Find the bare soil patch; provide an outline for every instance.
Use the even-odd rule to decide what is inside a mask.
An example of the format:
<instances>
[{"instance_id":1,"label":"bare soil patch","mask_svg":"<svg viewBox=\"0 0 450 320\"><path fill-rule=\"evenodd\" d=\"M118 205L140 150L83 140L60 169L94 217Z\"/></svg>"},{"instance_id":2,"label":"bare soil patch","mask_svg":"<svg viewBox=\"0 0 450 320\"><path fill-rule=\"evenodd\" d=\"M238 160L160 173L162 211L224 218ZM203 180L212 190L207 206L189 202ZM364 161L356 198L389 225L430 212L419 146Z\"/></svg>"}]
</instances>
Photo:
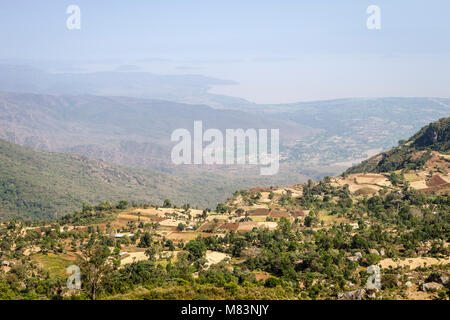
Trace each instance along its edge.
<instances>
[{"instance_id":1,"label":"bare soil patch","mask_svg":"<svg viewBox=\"0 0 450 320\"><path fill-rule=\"evenodd\" d=\"M249 212L250 216L268 216L270 212L270 210L269 209L261 208L259 209L253 210Z\"/></svg>"},{"instance_id":2,"label":"bare soil patch","mask_svg":"<svg viewBox=\"0 0 450 320\"><path fill-rule=\"evenodd\" d=\"M408 267L412 270L421 267L433 265L437 265L441 264L444 265L450 263L450 258L442 259L433 258L429 257L417 257L415 258L406 258L402 260L395 261L392 259L384 259L379 262L379 264L382 268L386 268L393 267L391 268L402 267Z\"/></svg>"},{"instance_id":3,"label":"bare soil patch","mask_svg":"<svg viewBox=\"0 0 450 320\"><path fill-rule=\"evenodd\" d=\"M230 256L226 254L221 252L213 251L208 250L206 253L206 259L207 261L206 266L209 267L214 264L220 263L222 261L227 258L230 258Z\"/></svg>"}]
</instances>

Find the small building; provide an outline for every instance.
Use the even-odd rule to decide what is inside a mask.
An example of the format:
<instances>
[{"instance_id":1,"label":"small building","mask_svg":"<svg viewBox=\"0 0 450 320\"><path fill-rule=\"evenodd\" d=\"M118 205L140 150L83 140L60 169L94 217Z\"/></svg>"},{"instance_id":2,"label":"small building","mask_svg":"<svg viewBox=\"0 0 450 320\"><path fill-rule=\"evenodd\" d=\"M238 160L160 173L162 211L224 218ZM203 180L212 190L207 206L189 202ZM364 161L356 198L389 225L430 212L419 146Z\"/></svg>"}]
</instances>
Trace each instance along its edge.
<instances>
[{"instance_id":1,"label":"small building","mask_svg":"<svg viewBox=\"0 0 450 320\"><path fill-rule=\"evenodd\" d=\"M118 233L113 236L116 238L123 238L125 236L129 237L133 237L134 235L134 233Z\"/></svg>"},{"instance_id":2,"label":"small building","mask_svg":"<svg viewBox=\"0 0 450 320\"><path fill-rule=\"evenodd\" d=\"M9 267L10 265L9 261L4 260L4 261L1 262L1 266L4 267Z\"/></svg>"}]
</instances>

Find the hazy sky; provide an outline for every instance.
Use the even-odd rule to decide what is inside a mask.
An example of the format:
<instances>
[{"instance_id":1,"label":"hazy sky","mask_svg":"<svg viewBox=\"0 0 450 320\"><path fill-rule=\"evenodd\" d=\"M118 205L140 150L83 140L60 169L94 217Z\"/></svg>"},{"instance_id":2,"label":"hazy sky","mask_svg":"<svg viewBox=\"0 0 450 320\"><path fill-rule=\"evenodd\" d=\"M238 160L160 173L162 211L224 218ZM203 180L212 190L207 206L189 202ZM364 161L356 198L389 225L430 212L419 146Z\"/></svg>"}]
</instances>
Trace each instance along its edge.
<instances>
[{"instance_id":1,"label":"hazy sky","mask_svg":"<svg viewBox=\"0 0 450 320\"><path fill-rule=\"evenodd\" d=\"M38 0L0 0L0 61L24 61L35 66L57 66L62 70L111 70L119 67L165 74L199 74L238 81L239 85L216 87L213 91L241 97L260 103L288 102L345 97L405 96L431 96L450 97L450 0L370 0L294 0L206 0L102 0ZM72 4L78 5L81 10L81 30L67 30L67 7ZM367 30L367 7L373 4L381 7L381 30Z\"/></svg>"}]
</instances>

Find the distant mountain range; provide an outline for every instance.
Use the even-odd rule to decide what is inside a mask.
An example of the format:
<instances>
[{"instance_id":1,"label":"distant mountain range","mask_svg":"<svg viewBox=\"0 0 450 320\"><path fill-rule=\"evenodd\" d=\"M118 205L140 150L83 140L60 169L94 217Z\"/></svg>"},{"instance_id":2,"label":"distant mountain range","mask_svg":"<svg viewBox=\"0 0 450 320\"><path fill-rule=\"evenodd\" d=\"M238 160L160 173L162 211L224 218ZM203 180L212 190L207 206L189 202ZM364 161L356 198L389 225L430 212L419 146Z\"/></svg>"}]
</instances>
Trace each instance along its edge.
<instances>
[{"instance_id":1,"label":"distant mountain range","mask_svg":"<svg viewBox=\"0 0 450 320\"><path fill-rule=\"evenodd\" d=\"M223 85L232 85L237 83L230 80L223 80L194 74L182 75L160 75L147 72L140 72L125 68L113 71L93 72L54 72L50 73L38 68L25 65L16 65L0 64L0 91L7 91L21 93L28 93L62 95L89 95L112 96L126 96L138 98L145 98L166 100L192 104L206 104L216 108L227 108L249 107L254 104L244 99L209 93L208 91L212 86Z\"/></svg>"},{"instance_id":2,"label":"distant mountain range","mask_svg":"<svg viewBox=\"0 0 450 320\"><path fill-rule=\"evenodd\" d=\"M191 105L160 100L83 95L79 96L67 95L60 96L37 94L2 92L0 96L0 137L11 142L44 150L79 154L127 166L173 170L170 158L170 134L177 128L192 129L194 120L202 120L205 128L216 128L222 130L229 128L280 128L283 157L291 165L298 166L298 170L308 171L318 178L323 171L335 173L380 151L388 149L396 144L398 140L407 138L425 124L446 116L450 113L450 99L416 98L350 99L306 103L282 106L262 106L260 112L250 111L216 109L203 105Z\"/></svg>"},{"instance_id":3,"label":"distant mountain range","mask_svg":"<svg viewBox=\"0 0 450 320\"><path fill-rule=\"evenodd\" d=\"M97 158L123 165L147 168L171 167L170 150L173 143L169 140L174 129L185 128L192 131L194 121L202 120L204 129L215 128L222 130L237 128L281 128L281 139L286 140L300 139L319 131L284 120L279 120L235 110L219 110L203 105L196 106L160 100L137 99L128 97L80 96L59 96L23 93L0 93L0 137L11 142L48 151L52 151L82 154L92 158Z\"/></svg>"}]
</instances>

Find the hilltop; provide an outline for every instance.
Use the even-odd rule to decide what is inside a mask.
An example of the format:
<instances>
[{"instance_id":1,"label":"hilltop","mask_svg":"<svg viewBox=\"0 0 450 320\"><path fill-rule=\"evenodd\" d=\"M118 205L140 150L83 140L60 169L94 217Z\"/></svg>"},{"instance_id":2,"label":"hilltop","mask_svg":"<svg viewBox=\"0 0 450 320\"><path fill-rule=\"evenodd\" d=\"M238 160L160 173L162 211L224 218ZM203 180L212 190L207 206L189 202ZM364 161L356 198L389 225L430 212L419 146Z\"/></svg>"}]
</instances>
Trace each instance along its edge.
<instances>
[{"instance_id":1,"label":"hilltop","mask_svg":"<svg viewBox=\"0 0 450 320\"><path fill-rule=\"evenodd\" d=\"M345 173L361 173L365 172L372 173L387 172L404 169L423 169L425 164L431 160L439 160L443 161L444 167L448 165L450 146L450 117L448 118L443 118L424 127L406 141L399 141L400 145L386 152L381 153L370 158L355 166L348 169Z\"/></svg>"}]
</instances>

